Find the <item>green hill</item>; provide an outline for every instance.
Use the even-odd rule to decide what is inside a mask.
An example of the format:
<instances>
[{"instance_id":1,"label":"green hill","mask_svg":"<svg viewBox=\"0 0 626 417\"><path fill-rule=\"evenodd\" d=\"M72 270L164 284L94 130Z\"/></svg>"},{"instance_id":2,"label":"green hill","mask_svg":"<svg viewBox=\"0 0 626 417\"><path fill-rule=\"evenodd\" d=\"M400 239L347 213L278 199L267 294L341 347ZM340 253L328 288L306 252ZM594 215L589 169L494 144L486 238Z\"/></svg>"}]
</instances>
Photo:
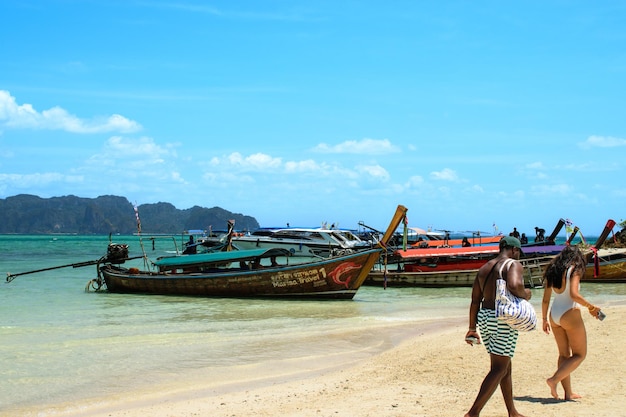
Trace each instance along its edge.
<instances>
[{"instance_id":1,"label":"green hill","mask_svg":"<svg viewBox=\"0 0 626 417\"><path fill-rule=\"evenodd\" d=\"M137 223L133 205L124 197L106 195L95 198L82 198L71 195L62 197L42 198L32 195L22 194L0 200L0 212L2 216L0 227L0 234L38 234L61 233L92 234L106 234L110 233L131 234L137 232ZM159 203L138 205L138 209L143 233L180 233L185 230L198 229L226 230L228 219L235 219L236 230L254 230L260 226L255 218L241 214L236 214L218 207L208 208L196 206L181 211L169 203L159 202Z\"/></svg>"}]
</instances>

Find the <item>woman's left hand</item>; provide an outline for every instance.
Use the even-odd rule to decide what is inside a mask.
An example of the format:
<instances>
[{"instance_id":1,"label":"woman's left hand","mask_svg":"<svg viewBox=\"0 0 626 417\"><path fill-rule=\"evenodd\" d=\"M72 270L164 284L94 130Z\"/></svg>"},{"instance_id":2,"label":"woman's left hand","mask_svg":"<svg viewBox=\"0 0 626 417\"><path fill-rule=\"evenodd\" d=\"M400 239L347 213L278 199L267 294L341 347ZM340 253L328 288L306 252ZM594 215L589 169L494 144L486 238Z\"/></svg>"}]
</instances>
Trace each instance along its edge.
<instances>
[{"instance_id":1,"label":"woman's left hand","mask_svg":"<svg viewBox=\"0 0 626 417\"><path fill-rule=\"evenodd\" d=\"M599 319L598 315L600 311L600 308L596 306L590 304L588 307L589 313L594 317L597 319Z\"/></svg>"}]
</instances>

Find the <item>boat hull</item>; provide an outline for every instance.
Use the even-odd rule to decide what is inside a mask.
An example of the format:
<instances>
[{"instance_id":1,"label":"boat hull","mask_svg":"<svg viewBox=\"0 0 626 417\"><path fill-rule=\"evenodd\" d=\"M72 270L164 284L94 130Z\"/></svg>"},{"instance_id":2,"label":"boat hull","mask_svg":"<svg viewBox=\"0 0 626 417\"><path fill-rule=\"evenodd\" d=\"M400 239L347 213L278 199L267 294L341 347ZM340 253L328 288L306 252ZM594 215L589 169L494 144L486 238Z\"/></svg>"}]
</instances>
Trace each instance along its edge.
<instances>
[{"instance_id":1,"label":"boat hull","mask_svg":"<svg viewBox=\"0 0 626 417\"><path fill-rule=\"evenodd\" d=\"M622 248L616 248L612 249L600 249L597 251L598 261L596 266L595 259L591 256L584 275L582 281L586 282L609 283L613 282L616 283L626 282L626 249Z\"/></svg>"},{"instance_id":2,"label":"boat hull","mask_svg":"<svg viewBox=\"0 0 626 417\"><path fill-rule=\"evenodd\" d=\"M140 271L130 268L124 268L108 264L101 266L99 270L109 292L218 297L250 297L352 299L366 278L368 272L379 257L381 249L373 249L353 254L309 263L275 267L265 267L260 269L243 271L234 269L229 272L221 272L171 273Z\"/></svg>"},{"instance_id":3,"label":"boat hull","mask_svg":"<svg viewBox=\"0 0 626 417\"><path fill-rule=\"evenodd\" d=\"M473 283L479 268L473 269L462 269L427 272L412 272L388 270L386 272L379 270L374 270L369 273L363 285L397 287L431 287L435 288L452 287L471 287ZM544 257L540 258L521 260L524 270L524 279L526 287L536 287L541 285L543 273L552 257Z\"/></svg>"},{"instance_id":4,"label":"boat hull","mask_svg":"<svg viewBox=\"0 0 626 417\"><path fill-rule=\"evenodd\" d=\"M400 272L388 271L386 274L381 271L374 271L369 274L363 285L395 287L433 287L437 288L444 287L466 287L471 286L476 275L477 270L459 270L455 271L423 272Z\"/></svg>"}]
</instances>

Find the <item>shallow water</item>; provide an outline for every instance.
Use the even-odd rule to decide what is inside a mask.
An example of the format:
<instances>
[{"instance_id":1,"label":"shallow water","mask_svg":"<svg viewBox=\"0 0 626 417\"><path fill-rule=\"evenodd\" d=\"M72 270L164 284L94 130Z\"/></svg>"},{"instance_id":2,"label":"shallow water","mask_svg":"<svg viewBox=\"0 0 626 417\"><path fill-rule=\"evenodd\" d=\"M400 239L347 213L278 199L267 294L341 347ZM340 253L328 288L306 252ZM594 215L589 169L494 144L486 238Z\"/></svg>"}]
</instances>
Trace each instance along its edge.
<instances>
[{"instance_id":1,"label":"shallow water","mask_svg":"<svg viewBox=\"0 0 626 417\"><path fill-rule=\"evenodd\" d=\"M470 292L468 288L440 289L362 287L352 301L316 301L237 299L131 295L85 292L86 283L96 275L95 265L79 268L63 268L15 278L13 282L0 284L0 415L9 415L46 410L53 406L93 400L98 401L129 391L157 390L182 381L213 380L217 390L223 383L236 383L246 379L310 372L354 362L393 346L433 319L465 320ZM20 272L97 259L105 254L108 236L14 236L0 236L0 272ZM583 292L593 301L603 305L626 302L626 286L618 284L586 284ZM141 253L135 236L116 236L115 243L129 243L131 256ZM164 255L165 245L157 244L154 253L148 243L149 256ZM533 304L539 306L542 290L534 290Z\"/></svg>"}]
</instances>

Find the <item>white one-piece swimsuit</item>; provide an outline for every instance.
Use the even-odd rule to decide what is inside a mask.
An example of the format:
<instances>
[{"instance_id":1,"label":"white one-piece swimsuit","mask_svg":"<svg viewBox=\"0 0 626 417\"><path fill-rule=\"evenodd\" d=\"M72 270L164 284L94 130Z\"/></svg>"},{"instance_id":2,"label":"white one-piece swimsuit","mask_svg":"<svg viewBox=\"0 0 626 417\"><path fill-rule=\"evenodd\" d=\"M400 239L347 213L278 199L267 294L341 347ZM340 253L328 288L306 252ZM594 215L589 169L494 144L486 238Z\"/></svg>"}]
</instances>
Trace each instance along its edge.
<instances>
[{"instance_id":1,"label":"white one-piece swimsuit","mask_svg":"<svg viewBox=\"0 0 626 417\"><path fill-rule=\"evenodd\" d=\"M567 271L565 283L565 289L562 293L558 293L554 292L554 299L552 304L550 313L553 321L558 325L560 325L560 320L565 313L573 308L579 308L579 304L574 301L571 297L570 290L570 280L571 274L573 270L573 266L570 266ZM579 288L580 290L580 283Z\"/></svg>"}]
</instances>

